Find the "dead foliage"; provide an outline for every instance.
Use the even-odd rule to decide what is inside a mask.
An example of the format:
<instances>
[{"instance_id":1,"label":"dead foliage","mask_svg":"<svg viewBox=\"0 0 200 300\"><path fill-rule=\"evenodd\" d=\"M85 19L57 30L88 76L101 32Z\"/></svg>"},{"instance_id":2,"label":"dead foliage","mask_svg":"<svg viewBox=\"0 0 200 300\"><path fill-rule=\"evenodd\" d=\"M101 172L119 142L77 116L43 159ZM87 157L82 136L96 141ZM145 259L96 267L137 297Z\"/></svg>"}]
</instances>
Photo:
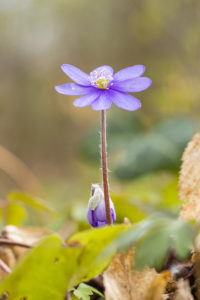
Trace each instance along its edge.
<instances>
[{"instance_id":1,"label":"dead foliage","mask_svg":"<svg viewBox=\"0 0 200 300\"><path fill-rule=\"evenodd\" d=\"M200 133L197 133L192 139L189 143L182 157L182 163L179 180L179 198L184 201L187 203L182 206L180 214L184 220L189 220L193 219L199 222L200 220Z\"/></svg>"},{"instance_id":2,"label":"dead foliage","mask_svg":"<svg viewBox=\"0 0 200 300\"><path fill-rule=\"evenodd\" d=\"M165 271L160 274L158 274L152 282L150 287L146 295L145 300L163 300L163 296L167 287L167 285L170 279L170 273L169 271Z\"/></svg>"},{"instance_id":3,"label":"dead foliage","mask_svg":"<svg viewBox=\"0 0 200 300\"><path fill-rule=\"evenodd\" d=\"M104 272L104 276L105 294L107 300L119 300L123 299L130 300L140 300L145 298L150 287L153 281L157 275L156 270L148 268L140 271L133 271L133 262L134 250L133 248L127 252L123 254L116 254L113 259L107 270Z\"/></svg>"},{"instance_id":4,"label":"dead foliage","mask_svg":"<svg viewBox=\"0 0 200 300\"><path fill-rule=\"evenodd\" d=\"M19 259L24 255L28 248L32 247L44 237L50 234L52 232L48 230L43 228L37 227L18 227L10 225L4 228L1 233L0 238L0 258L8 267L12 269L16 264ZM5 272L3 272L0 268L0 280L5 276ZM12 242L16 243L16 245L12 244ZM8 242L7 244L6 242L7 240ZM10 245L9 242L11 242L11 243Z\"/></svg>"},{"instance_id":5,"label":"dead foliage","mask_svg":"<svg viewBox=\"0 0 200 300\"><path fill-rule=\"evenodd\" d=\"M175 294L173 299L176 300L194 300L193 295L192 297L190 286L188 281L186 280L180 279L177 284L177 290Z\"/></svg>"}]
</instances>

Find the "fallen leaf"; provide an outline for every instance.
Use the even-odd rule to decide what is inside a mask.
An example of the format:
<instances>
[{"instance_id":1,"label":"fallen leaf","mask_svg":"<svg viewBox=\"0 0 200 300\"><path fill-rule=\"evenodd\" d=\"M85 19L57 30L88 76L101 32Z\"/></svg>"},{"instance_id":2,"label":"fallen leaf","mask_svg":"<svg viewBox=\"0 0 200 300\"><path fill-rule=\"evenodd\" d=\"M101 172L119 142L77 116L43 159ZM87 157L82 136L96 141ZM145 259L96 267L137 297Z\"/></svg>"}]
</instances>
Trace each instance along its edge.
<instances>
[{"instance_id":1,"label":"fallen leaf","mask_svg":"<svg viewBox=\"0 0 200 300\"><path fill-rule=\"evenodd\" d=\"M181 168L179 180L179 199L181 200L188 201L182 206L180 214L184 220L189 220L193 219L200 222L200 183L199 185L200 179L200 133L197 133L192 139L189 143L182 157L183 162Z\"/></svg>"},{"instance_id":2,"label":"fallen leaf","mask_svg":"<svg viewBox=\"0 0 200 300\"><path fill-rule=\"evenodd\" d=\"M163 300L163 296L165 292L165 290L170 279L170 272L168 271L166 271L162 273L157 275L151 284L151 285L146 295L145 300Z\"/></svg>"},{"instance_id":3,"label":"fallen leaf","mask_svg":"<svg viewBox=\"0 0 200 300\"><path fill-rule=\"evenodd\" d=\"M18 227L11 225L4 227L1 233L0 238L11 241L19 243L23 243L32 246L36 245L41 239L50 234L51 234L51 231L43 228L37 227ZM8 267L13 268L16 264L20 257L24 255L27 250L27 248L25 247L9 245L1 244L1 240L0 242L0 257L3 261ZM1 269L0 272L0 280L4 279L5 274Z\"/></svg>"},{"instance_id":4,"label":"fallen leaf","mask_svg":"<svg viewBox=\"0 0 200 300\"><path fill-rule=\"evenodd\" d=\"M130 300L138 300L145 299L147 293L154 279L156 278L157 274L155 270L146 268L141 271L133 271L133 263L134 249L132 248L127 252L123 254L115 254L114 258L108 268L104 273L105 296L107 300L119 300L123 299Z\"/></svg>"},{"instance_id":5,"label":"fallen leaf","mask_svg":"<svg viewBox=\"0 0 200 300\"><path fill-rule=\"evenodd\" d=\"M193 253L192 257L192 261L194 265L194 270L195 286L195 295L198 300L200 300L200 279L199 281L200 275L200 253L198 252L194 252L196 253Z\"/></svg>"},{"instance_id":6,"label":"fallen leaf","mask_svg":"<svg viewBox=\"0 0 200 300\"><path fill-rule=\"evenodd\" d=\"M10 268L14 267L16 263L16 261L17 261L15 256L12 250L12 248L11 250L8 246L4 246L4 245L0 247L0 259ZM0 282L5 276L6 275L7 275L0 267Z\"/></svg>"},{"instance_id":7,"label":"fallen leaf","mask_svg":"<svg viewBox=\"0 0 200 300\"><path fill-rule=\"evenodd\" d=\"M1 236L10 240L22 243L26 243L31 245L32 246L44 237L52 233L53 232L48 229L47 229L39 227L18 227L11 225L9 225L4 227L1 233Z\"/></svg>"},{"instance_id":8,"label":"fallen leaf","mask_svg":"<svg viewBox=\"0 0 200 300\"><path fill-rule=\"evenodd\" d=\"M17 227L12 225L8 225L2 230L1 237L5 238L9 240L21 243L24 243L29 245L32 246L36 245L40 240L48 235L53 234L50 230L38 227ZM17 259L24 254L27 250L26 248L18 246L9 246L13 251Z\"/></svg>"},{"instance_id":9,"label":"fallen leaf","mask_svg":"<svg viewBox=\"0 0 200 300\"><path fill-rule=\"evenodd\" d=\"M177 284L177 290L174 297L174 300L194 300L193 296L192 296L189 284L189 282L182 279L180 279Z\"/></svg>"}]
</instances>

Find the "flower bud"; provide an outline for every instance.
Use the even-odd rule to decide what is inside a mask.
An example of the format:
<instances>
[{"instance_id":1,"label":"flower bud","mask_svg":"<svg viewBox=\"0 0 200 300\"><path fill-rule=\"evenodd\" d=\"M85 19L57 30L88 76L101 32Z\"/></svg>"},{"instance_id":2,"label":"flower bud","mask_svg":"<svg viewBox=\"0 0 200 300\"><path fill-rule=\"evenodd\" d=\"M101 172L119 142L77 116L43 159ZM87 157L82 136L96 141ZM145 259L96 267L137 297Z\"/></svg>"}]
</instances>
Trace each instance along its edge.
<instances>
[{"instance_id":1,"label":"flower bud","mask_svg":"<svg viewBox=\"0 0 200 300\"><path fill-rule=\"evenodd\" d=\"M88 207L88 211L87 216L89 223L94 227L99 227L104 226L107 224L106 219L106 214L105 207L104 196L103 192L101 188L98 184L93 184L92 187L92 196L89 201ZM110 206L112 222L114 223L116 219L116 215L113 203L111 199L110 200Z\"/></svg>"}]
</instances>

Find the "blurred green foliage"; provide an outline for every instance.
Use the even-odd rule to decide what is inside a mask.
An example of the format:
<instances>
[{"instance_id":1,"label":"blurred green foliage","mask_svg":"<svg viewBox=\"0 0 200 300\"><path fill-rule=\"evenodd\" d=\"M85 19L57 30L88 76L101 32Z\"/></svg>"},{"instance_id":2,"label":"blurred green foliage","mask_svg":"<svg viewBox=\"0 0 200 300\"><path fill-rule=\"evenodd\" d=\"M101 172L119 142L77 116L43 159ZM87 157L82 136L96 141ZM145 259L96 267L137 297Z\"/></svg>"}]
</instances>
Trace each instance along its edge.
<instances>
[{"instance_id":1,"label":"blurred green foliage","mask_svg":"<svg viewBox=\"0 0 200 300\"><path fill-rule=\"evenodd\" d=\"M149 218L133 226L127 231L123 233L105 249L105 253L109 253L114 248L118 248L118 250L123 252L126 251L134 245L136 249L133 264L134 268L139 269L149 266L154 268L158 271L160 271L164 268L168 258L167 254L171 251L176 259L180 261L186 260L191 255L191 251L193 247L195 238L197 231L193 224L186 223L180 219L168 217L161 214L159 215L153 215Z\"/></svg>"},{"instance_id":2,"label":"blurred green foliage","mask_svg":"<svg viewBox=\"0 0 200 300\"><path fill-rule=\"evenodd\" d=\"M45 214L54 219L57 215L56 211L51 206L48 202L38 197L21 192L16 191L11 193L7 196L7 200L3 200L0 205L0 214L2 226L9 225L13 225L20 226L34 221L38 222L41 215L44 221L48 222L49 218L45 218Z\"/></svg>"},{"instance_id":3,"label":"blurred green foliage","mask_svg":"<svg viewBox=\"0 0 200 300\"><path fill-rule=\"evenodd\" d=\"M192 249L193 249L195 234L196 233L194 227L186 223L179 219L173 220L169 219L167 220L161 220L160 222L154 219L156 226L152 229L148 229L147 233L142 238L137 241L135 261L135 268L143 268L146 266L155 267L159 272L167 262L167 255L171 249L173 253L175 258L179 260L179 261L183 261L190 257Z\"/></svg>"},{"instance_id":4,"label":"blurred green foliage","mask_svg":"<svg viewBox=\"0 0 200 300\"><path fill-rule=\"evenodd\" d=\"M18 201L23 203L39 211L43 211L51 215L55 215L56 214L55 210L51 207L49 203L40 198L35 196L31 196L27 194L20 192L13 192L8 195L8 201L12 202L13 201Z\"/></svg>"},{"instance_id":5,"label":"blurred green foliage","mask_svg":"<svg viewBox=\"0 0 200 300\"><path fill-rule=\"evenodd\" d=\"M143 123L129 115L123 122L119 122L117 117L109 119L108 126L109 155L115 162L115 168L114 173L119 179L124 180L135 178L144 174L162 170L168 170L177 171L180 166L182 154L187 144L198 129L198 122L197 122L191 118L181 117L177 118L163 119L152 128L146 131ZM91 161L92 157L94 161L97 164L99 157L97 134L97 129L94 129L90 135L83 140L82 149L83 154Z\"/></svg>"},{"instance_id":6,"label":"blurred green foliage","mask_svg":"<svg viewBox=\"0 0 200 300\"><path fill-rule=\"evenodd\" d=\"M123 186L124 191L116 193L112 193L111 196L115 206L117 217L117 222L122 222L126 216L130 221L134 223L142 220L153 213L162 212L167 215L177 216L181 205L182 205L182 201L178 200L177 183L177 177L170 174L163 173L159 173L156 175L150 174L142 177Z\"/></svg>"},{"instance_id":7,"label":"blurred green foliage","mask_svg":"<svg viewBox=\"0 0 200 300\"><path fill-rule=\"evenodd\" d=\"M199 115L199 103L200 89L198 84L200 72L198 55L200 44L199 28L200 24L199 18L200 4L197 0L170 1L148 0L101 1L83 0L56 1L50 0L21 0L19 4L16 0L2 0L0 6L0 37L1 41L0 50L1 69L0 96L0 135L1 143L25 162L33 170L52 198L50 187L52 183L59 188L59 182L65 178L66 188L66 194L73 198L77 195L71 192L74 182L81 185L80 190L86 190L88 181L86 173L92 172L90 166L85 167L86 171L82 171L82 164L77 154L80 140L98 121L98 113L93 111L89 108L83 109L74 108L72 102L73 98L56 94L53 87L58 84L70 81L60 69L60 65L64 63L70 63L78 66L87 72L100 65L107 64L112 65L115 71L127 66L140 63L146 65L147 69L146 75L152 78L153 83L151 88L135 96L141 99L142 107L140 111L132 113L123 111L112 107L110 111L110 118L114 118L117 110L117 116L113 131L124 136L127 126L130 136L125 145L125 141L113 141L109 138L109 147L118 151L121 142L124 150L130 148L131 153L128 159L132 164L134 151L129 142L134 139L135 129L131 132L129 123L133 122L132 127L138 126L132 118L142 119L143 124L147 130L152 128L155 123L166 117L175 117L188 115L192 118ZM152 166L154 160L144 165L142 172L137 166L126 175L118 167L121 160L122 152L120 158L110 164L111 171L115 169L119 178L129 177L139 174ZM169 166L173 167L175 163L162 148L177 152L169 144L169 140L164 137L165 146L160 145L160 149L156 149L159 162L164 156L165 162L169 160ZM9 190L18 188L14 183L1 174L0 186L1 192L4 197ZM149 157L153 149L147 135L137 142L136 152L142 147L142 143L149 148ZM89 153L98 152L98 135L90 141L92 149ZM153 140L157 143L158 137L153 134ZM98 163L95 176L98 178ZM77 182L77 176L83 180ZM154 169L158 168L156 160ZM164 141L159 136L159 142ZM126 168L127 161L122 167ZM146 156L144 151L142 157ZM66 196L60 200L64 201Z\"/></svg>"},{"instance_id":8,"label":"blurred green foliage","mask_svg":"<svg viewBox=\"0 0 200 300\"><path fill-rule=\"evenodd\" d=\"M20 226L30 224L38 226L38 225L47 227L55 232L59 232L65 237L79 230L83 230L89 227L87 219L87 203L89 196L86 199L78 198L76 202L70 201L63 203L61 207L57 206L52 207L49 202L44 200L39 197L33 196L29 194L17 191L9 193L7 200L0 201L0 212L1 226L10 225L15 225ZM118 182L115 190L111 191L111 197L114 203L117 217L117 223L123 223L125 216L133 223L140 222L149 216L154 213L161 212L169 216L178 216L179 211L182 201L178 200L177 183L177 176L170 173L160 172L157 175L152 173L131 181L122 184L120 190Z\"/></svg>"}]
</instances>

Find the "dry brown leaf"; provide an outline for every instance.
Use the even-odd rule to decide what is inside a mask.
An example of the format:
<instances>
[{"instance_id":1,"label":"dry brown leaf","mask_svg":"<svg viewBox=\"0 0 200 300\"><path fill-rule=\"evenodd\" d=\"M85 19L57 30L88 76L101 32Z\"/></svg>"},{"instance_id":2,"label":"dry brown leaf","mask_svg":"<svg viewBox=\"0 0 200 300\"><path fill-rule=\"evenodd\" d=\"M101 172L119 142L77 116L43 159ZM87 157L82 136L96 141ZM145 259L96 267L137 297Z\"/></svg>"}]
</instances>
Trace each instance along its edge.
<instances>
[{"instance_id":1,"label":"dry brown leaf","mask_svg":"<svg viewBox=\"0 0 200 300\"><path fill-rule=\"evenodd\" d=\"M192 296L190 287L188 281L186 281L182 279L180 279L177 284L177 290L173 299L176 300L194 300L193 296Z\"/></svg>"},{"instance_id":2,"label":"dry brown leaf","mask_svg":"<svg viewBox=\"0 0 200 300\"><path fill-rule=\"evenodd\" d=\"M44 237L52 233L51 232L50 230L49 230L37 227L18 227L10 225L8 226L7 226L2 230L0 238L1 238L15 242L20 243L29 244L27 245L33 246ZM24 255L27 250L27 248L19 246L8 245L2 244L2 246L0 242L0 258L8 267L13 268L16 264L19 258L23 255ZM0 280L4 277L5 273L1 270L0 271Z\"/></svg>"},{"instance_id":3,"label":"dry brown leaf","mask_svg":"<svg viewBox=\"0 0 200 300\"><path fill-rule=\"evenodd\" d=\"M168 283L170 279L170 273L169 271L165 271L160 274L157 275L151 284L151 285L146 295L145 300L163 300L163 297Z\"/></svg>"},{"instance_id":4,"label":"dry brown leaf","mask_svg":"<svg viewBox=\"0 0 200 300\"><path fill-rule=\"evenodd\" d=\"M4 227L1 233L1 236L10 240L12 240L18 242L25 243L29 244L33 246L36 243L42 238L52 233L53 232L48 229L43 228L39 227L19 227L11 225L9 225Z\"/></svg>"},{"instance_id":5,"label":"dry brown leaf","mask_svg":"<svg viewBox=\"0 0 200 300\"><path fill-rule=\"evenodd\" d=\"M183 155L182 160L183 162L181 168L179 180L179 199L186 201L188 202L182 206L180 214L184 220L189 220L194 219L200 222L200 133L197 133L189 143Z\"/></svg>"},{"instance_id":6,"label":"dry brown leaf","mask_svg":"<svg viewBox=\"0 0 200 300\"><path fill-rule=\"evenodd\" d=\"M191 259L194 265L194 270L195 286L195 295L198 300L200 300L200 253L198 252L194 252L192 256L192 259Z\"/></svg>"},{"instance_id":7,"label":"dry brown leaf","mask_svg":"<svg viewBox=\"0 0 200 300\"><path fill-rule=\"evenodd\" d=\"M197 234L196 238L195 239L195 251L196 251L200 252L200 234Z\"/></svg>"},{"instance_id":8,"label":"dry brown leaf","mask_svg":"<svg viewBox=\"0 0 200 300\"><path fill-rule=\"evenodd\" d=\"M127 253L123 254L116 254L108 268L104 273L105 296L107 300L140 300L145 299L147 293L153 281L157 275L156 271L153 269L146 269L139 271L133 271L133 261L134 249L130 249Z\"/></svg>"},{"instance_id":9,"label":"dry brown leaf","mask_svg":"<svg viewBox=\"0 0 200 300\"><path fill-rule=\"evenodd\" d=\"M12 241L28 244L28 245L33 246L44 237L52 233L50 230L38 227L18 227L11 225L5 227L2 231L1 235L2 237ZM17 259L24 254L27 250L26 248L17 246L9 246L13 251L15 255L16 259Z\"/></svg>"}]
</instances>

